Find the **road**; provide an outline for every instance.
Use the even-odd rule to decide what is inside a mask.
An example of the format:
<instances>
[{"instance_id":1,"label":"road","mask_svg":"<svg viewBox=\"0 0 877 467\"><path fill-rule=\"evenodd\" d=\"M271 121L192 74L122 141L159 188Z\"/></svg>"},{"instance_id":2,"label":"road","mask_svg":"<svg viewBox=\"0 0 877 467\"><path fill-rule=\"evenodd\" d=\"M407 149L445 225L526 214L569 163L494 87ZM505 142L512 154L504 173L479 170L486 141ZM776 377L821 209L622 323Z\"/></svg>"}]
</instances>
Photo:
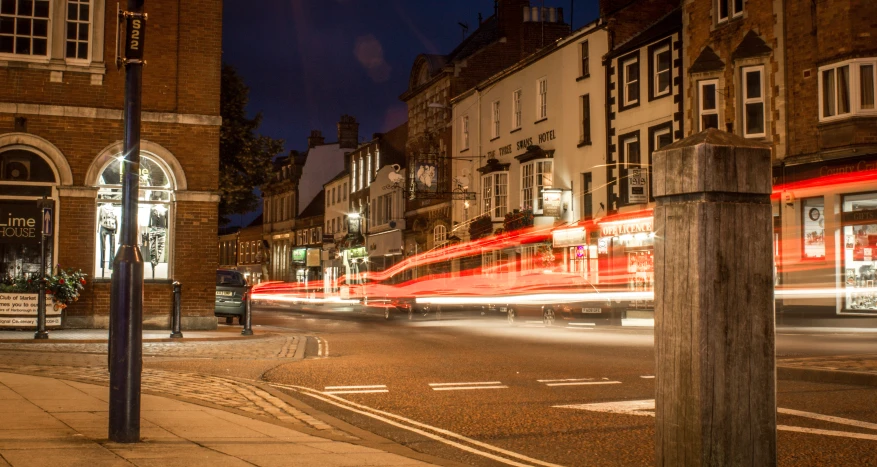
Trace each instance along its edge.
<instances>
[{"instance_id":1,"label":"road","mask_svg":"<svg viewBox=\"0 0 877 467\"><path fill-rule=\"evenodd\" d=\"M651 329L573 327L547 328L535 322L511 326L501 320L384 321L382 317L329 312L323 307L304 309L257 309L253 318L258 328L293 331L310 335L306 360L273 367L261 376L304 402L346 422L430 455L470 465L653 465L654 408L654 389L653 338ZM778 381L778 454L781 466L877 465L877 388ZM824 355L840 349L845 353L874 351L873 336L778 334L778 356ZM587 406L618 401L642 401L638 407L616 404Z\"/></svg>"}]
</instances>

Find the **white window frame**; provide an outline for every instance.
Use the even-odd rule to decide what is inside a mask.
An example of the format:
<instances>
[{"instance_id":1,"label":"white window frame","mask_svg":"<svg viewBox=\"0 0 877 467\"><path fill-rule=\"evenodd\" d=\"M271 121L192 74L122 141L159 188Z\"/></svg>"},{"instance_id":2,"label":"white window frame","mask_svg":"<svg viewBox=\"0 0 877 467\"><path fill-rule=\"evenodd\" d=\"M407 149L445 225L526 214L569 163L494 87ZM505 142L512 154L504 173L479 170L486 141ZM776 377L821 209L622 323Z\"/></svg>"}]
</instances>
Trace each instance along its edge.
<instances>
[{"instance_id":1,"label":"white window frame","mask_svg":"<svg viewBox=\"0 0 877 467\"><path fill-rule=\"evenodd\" d=\"M482 183L482 214L488 214L493 221L502 220L508 210L508 172L500 171L484 175L481 179Z\"/></svg>"},{"instance_id":2,"label":"white window frame","mask_svg":"<svg viewBox=\"0 0 877 467\"><path fill-rule=\"evenodd\" d=\"M436 224L433 231L434 239L433 237L434 248L440 247L444 245L448 242L447 237L447 227L443 224Z\"/></svg>"},{"instance_id":3,"label":"white window frame","mask_svg":"<svg viewBox=\"0 0 877 467\"><path fill-rule=\"evenodd\" d=\"M521 105L522 89L518 89L513 92L512 120L513 124L513 129L517 129L521 128L522 124L522 110Z\"/></svg>"},{"instance_id":4,"label":"white window frame","mask_svg":"<svg viewBox=\"0 0 877 467\"><path fill-rule=\"evenodd\" d=\"M745 8L745 0L717 0L715 5L716 7L716 15L719 23L726 22L731 18L735 18L741 16ZM726 5L727 10L724 16L722 16L722 4ZM737 2L741 3L738 8Z\"/></svg>"},{"instance_id":5,"label":"white window frame","mask_svg":"<svg viewBox=\"0 0 877 467\"><path fill-rule=\"evenodd\" d=\"M547 77L542 77L537 82L537 105L539 120L547 118L547 95L548 91L547 86Z\"/></svg>"},{"instance_id":6,"label":"white window frame","mask_svg":"<svg viewBox=\"0 0 877 467\"><path fill-rule=\"evenodd\" d=\"M652 55L653 67L653 97L657 98L663 96L670 94L672 90L672 53L669 45L665 45L654 50ZM658 56L665 52L670 54L670 59L668 62L668 66L666 70L659 70L659 64L660 62ZM659 76L665 72L669 76L667 89L664 91L660 91L659 86Z\"/></svg>"},{"instance_id":7,"label":"white window frame","mask_svg":"<svg viewBox=\"0 0 877 467\"><path fill-rule=\"evenodd\" d=\"M718 91L719 87L719 79L708 79L704 80L698 81L698 90L697 94L698 100L698 131L704 131L703 118L704 115L716 115L717 119L717 127L721 128L721 117L719 111L720 104ZM710 85L715 85L715 109L704 109L704 88Z\"/></svg>"},{"instance_id":8,"label":"white window frame","mask_svg":"<svg viewBox=\"0 0 877 467\"><path fill-rule=\"evenodd\" d=\"M742 106L742 117L743 125L742 132L744 137L748 138L765 137L768 124L767 119L768 111L767 113L765 95L766 87L764 81L765 79L764 66L753 66L751 67L743 67L741 70ZM748 133L748 118L747 105L760 104L762 111L762 132L758 133ZM747 76L748 73L758 73L760 89L758 97L749 97L749 90Z\"/></svg>"},{"instance_id":9,"label":"white window frame","mask_svg":"<svg viewBox=\"0 0 877 467\"><path fill-rule=\"evenodd\" d=\"M635 105L639 103L640 95L640 89L637 89L637 99L631 99L630 96L629 88L633 86L639 87L639 57L638 55L621 62L622 76L624 82L620 84L623 86L623 99L622 106L625 107ZM637 65L637 73L635 74L629 72L628 67L633 64Z\"/></svg>"},{"instance_id":10,"label":"white window frame","mask_svg":"<svg viewBox=\"0 0 877 467\"><path fill-rule=\"evenodd\" d=\"M818 115L820 123L850 118L856 116L872 116L877 115L877 103L876 101L872 109L862 108L862 93L861 70L863 66L870 66L872 70L872 87L871 94L873 99L877 100L877 57L848 60L827 65L818 68ZM837 76L837 70L845 66L849 66L849 112L840 114L837 110L839 108L838 101L839 90ZM824 116L824 72L833 72L835 91L834 105L835 114L830 116Z\"/></svg>"},{"instance_id":11,"label":"white window frame","mask_svg":"<svg viewBox=\"0 0 877 467\"><path fill-rule=\"evenodd\" d=\"M465 150L469 149L470 144L469 123L469 117L470 116L466 115L462 117L461 123L462 145L461 150Z\"/></svg>"},{"instance_id":12,"label":"white window frame","mask_svg":"<svg viewBox=\"0 0 877 467\"><path fill-rule=\"evenodd\" d=\"M491 103L491 138L498 138L500 134L500 100L496 100Z\"/></svg>"},{"instance_id":13,"label":"white window frame","mask_svg":"<svg viewBox=\"0 0 877 467\"><path fill-rule=\"evenodd\" d=\"M542 200L542 190L553 187L553 159L548 158L529 161L521 165L521 209L531 209L533 213L541 215L543 211ZM550 170L545 170L546 163L550 166ZM545 183L547 178L550 183Z\"/></svg>"},{"instance_id":14,"label":"white window frame","mask_svg":"<svg viewBox=\"0 0 877 467\"><path fill-rule=\"evenodd\" d=\"M92 36L92 27L94 16L94 5L92 0L77 0L77 6L82 3L87 3L89 7L89 16L87 22L78 19L74 20L69 19L69 9L71 5L70 0L65 0L66 5L65 12L65 23L64 56L67 63L87 63L91 60L93 43ZM85 58L71 58L67 56L67 45L71 40L67 38L67 29L71 23L82 24L86 24L88 29L87 40L87 49ZM72 39L77 45L84 41L77 39Z\"/></svg>"},{"instance_id":15,"label":"white window frame","mask_svg":"<svg viewBox=\"0 0 877 467\"><path fill-rule=\"evenodd\" d=\"M49 9L46 17L44 18L31 15L20 15L18 9L18 1L16 0L14 4L15 9L14 13L3 15L9 18L13 18L14 30L17 30L17 23L19 19L29 19L31 22L31 32L27 35L13 33L11 37L13 41L12 48L13 52L8 52L0 53L0 58L8 59L16 61L27 61L46 62L52 58L52 44L55 34L59 34L58 29L65 39L66 45L66 8L64 8L65 20L62 28L57 28L53 18L56 7L56 2L52 0L48 0L48 5ZM33 21L36 19L43 19L47 22L46 38L46 51L45 55L33 55L32 51L33 29ZM31 53L27 54L19 54L15 53L16 46L15 42L17 37L29 37L31 41ZM35 3L31 6L35 10ZM41 36L35 36L41 38Z\"/></svg>"}]
</instances>

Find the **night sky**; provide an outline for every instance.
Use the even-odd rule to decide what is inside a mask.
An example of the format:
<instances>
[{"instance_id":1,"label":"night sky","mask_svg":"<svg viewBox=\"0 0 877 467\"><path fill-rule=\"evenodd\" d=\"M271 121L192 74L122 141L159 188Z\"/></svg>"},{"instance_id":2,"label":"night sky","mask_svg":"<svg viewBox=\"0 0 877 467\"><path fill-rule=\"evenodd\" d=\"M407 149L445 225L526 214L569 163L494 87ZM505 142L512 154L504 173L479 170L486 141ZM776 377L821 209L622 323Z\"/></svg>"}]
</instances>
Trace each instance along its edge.
<instances>
[{"instance_id":1,"label":"night sky","mask_svg":"<svg viewBox=\"0 0 877 467\"><path fill-rule=\"evenodd\" d=\"M286 149L306 150L306 139L312 129L321 129L327 141L336 141L336 124L341 114L350 114L360 122L360 140L370 139L373 133L386 131L404 122L407 117L406 107L397 97L405 91L413 61L419 53L447 54L460 42L463 36L459 22L468 23L470 33L477 29L479 12L486 18L493 14L494 0L224 0L223 61L236 67L251 90L248 111L252 114L262 111L264 120L259 133L286 141ZM574 29L597 17L597 0L575 0ZM545 7L561 7L568 22L571 0L544 0ZM533 6L541 5L542 0L531 0ZM254 216L241 219L247 224Z\"/></svg>"}]
</instances>

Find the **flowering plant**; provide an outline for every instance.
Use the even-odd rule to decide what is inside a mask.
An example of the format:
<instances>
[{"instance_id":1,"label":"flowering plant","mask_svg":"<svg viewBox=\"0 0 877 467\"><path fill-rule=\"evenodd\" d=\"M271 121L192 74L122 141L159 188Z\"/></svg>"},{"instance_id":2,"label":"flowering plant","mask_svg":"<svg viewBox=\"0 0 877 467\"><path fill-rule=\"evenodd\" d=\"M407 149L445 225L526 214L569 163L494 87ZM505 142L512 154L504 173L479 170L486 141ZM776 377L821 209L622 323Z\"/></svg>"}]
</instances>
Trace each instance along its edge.
<instances>
[{"instance_id":1,"label":"flowering plant","mask_svg":"<svg viewBox=\"0 0 877 467\"><path fill-rule=\"evenodd\" d=\"M63 270L59 263L56 267L56 273L47 277L47 283L46 288L48 292L52 294L52 299L55 309L62 309L79 299L80 293L84 290L86 282L84 273L80 270L74 270L70 268Z\"/></svg>"}]
</instances>

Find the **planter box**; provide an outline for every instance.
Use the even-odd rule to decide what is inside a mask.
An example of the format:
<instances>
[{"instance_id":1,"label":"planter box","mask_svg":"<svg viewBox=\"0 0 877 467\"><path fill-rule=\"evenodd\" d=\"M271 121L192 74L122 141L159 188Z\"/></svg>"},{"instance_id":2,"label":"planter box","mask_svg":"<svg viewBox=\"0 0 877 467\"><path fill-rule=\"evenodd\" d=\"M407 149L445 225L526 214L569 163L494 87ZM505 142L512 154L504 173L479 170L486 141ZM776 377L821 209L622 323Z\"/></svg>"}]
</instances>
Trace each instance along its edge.
<instances>
[{"instance_id":1,"label":"planter box","mask_svg":"<svg viewBox=\"0 0 877 467\"><path fill-rule=\"evenodd\" d=\"M0 328L36 328L37 322L37 315L38 293L0 293ZM47 294L46 303L46 323L47 327L59 327L62 323L62 310L55 311L52 305L51 296Z\"/></svg>"}]
</instances>

